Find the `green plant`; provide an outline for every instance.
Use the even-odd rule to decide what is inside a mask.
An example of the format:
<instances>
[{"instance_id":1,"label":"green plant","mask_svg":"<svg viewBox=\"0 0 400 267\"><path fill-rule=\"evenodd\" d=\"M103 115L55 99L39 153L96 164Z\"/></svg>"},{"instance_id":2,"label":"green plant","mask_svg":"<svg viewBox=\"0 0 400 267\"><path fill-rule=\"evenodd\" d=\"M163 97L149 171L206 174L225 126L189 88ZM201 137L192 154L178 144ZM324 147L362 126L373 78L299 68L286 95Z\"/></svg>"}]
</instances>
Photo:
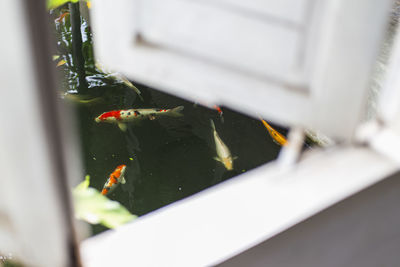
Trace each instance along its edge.
<instances>
[{"instance_id":1,"label":"green plant","mask_svg":"<svg viewBox=\"0 0 400 267\"><path fill-rule=\"evenodd\" d=\"M90 182L90 178L87 174L84 181L73 189L73 197L75 209L75 217L91 224L101 224L109 228L114 228L133 220L138 217L132 214L123 206L119 202L111 200L102 194L96 189L89 187Z\"/></svg>"},{"instance_id":2,"label":"green plant","mask_svg":"<svg viewBox=\"0 0 400 267\"><path fill-rule=\"evenodd\" d=\"M80 1L78 0L47 0L47 8L48 10L53 9L54 9L67 3L70 2L75 3Z\"/></svg>"}]
</instances>

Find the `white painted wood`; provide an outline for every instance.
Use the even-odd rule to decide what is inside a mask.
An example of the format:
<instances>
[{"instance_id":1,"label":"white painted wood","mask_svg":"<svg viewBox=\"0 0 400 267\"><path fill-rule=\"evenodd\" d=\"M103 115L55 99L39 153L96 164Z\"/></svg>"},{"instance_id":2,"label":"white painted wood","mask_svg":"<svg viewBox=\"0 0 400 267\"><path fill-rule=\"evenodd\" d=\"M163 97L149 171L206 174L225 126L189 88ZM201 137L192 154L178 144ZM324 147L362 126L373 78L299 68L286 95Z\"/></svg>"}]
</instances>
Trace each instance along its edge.
<instances>
[{"instance_id":1,"label":"white painted wood","mask_svg":"<svg viewBox=\"0 0 400 267\"><path fill-rule=\"evenodd\" d=\"M199 0L196 2L204 2L205 4L214 5L220 7L221 9L232 10L232 12L236 12L258 17L266 20L286 22L288 25L293 24L302 24L305 18L307 5L310 4L310 0L300 0L296 1L286 0L250 0L246 1L236 0Z\"/></svg>"},{"instance_id":2,"label":"white painted wood","mask_svg":"<svg viewBox=\"0 0 400 267\"><path fill-rule=\"evenodd\" d=\"M117 0L112 2L104 0L97 0L94 4L93 20L96 54L103 63L113 69L120 71L135 80L196 102L215 103L224 105L253 116L258 114L279 124L312 128L334 138L350 140L365 110L365 95L369 77L381 39L386 15L392 1L356 0L301 1L281 14L282 20L264 20L248 14L256 7L263 13L271 4L271 10L279 10L280 5L287 7L287 2L267 1L264 9L259 8L260 2L253 2L239 5L237 1L207 1L161 0L137 1ZM297 17L290 28L284 23L286 14L291 14L295 8L304 19L300 23ZM280 17L279 12L273 11L275 17Z\"/></svg>"},{"instance_id":3,"label":"white painted wood","mask_svg":"<svg viewBox=\"0 0 400 267\"><path fill-rule=\"evenodd\" d=\"M366 267L389 266L397 266L400 261L399 249L400 245L400 216L397 203L400 203L400 177L397 173L351 197L346 199L282 233L239 255L217 266L222 267L265 266L282 267L294 266L299 267L310 267L319 266L327 267L350 266Z\"/></svg>"},{"instance_id":4,"label":"white painted wood","mask_svg":"<svg viewBox=\"0 0 400 267\"><path fill-rule=\"evenodd\" d=\"M356 134L356 138L360 143L367 144L374 150L379 153L387 157L396 162L400 165L400 137L398 132L390 127L390 125L386 125L376 120L372 120L359 127Z\"/></svg>"},{"instance_id":5,"label":"white painted wood","mask_svg":"<svg viewBox=\"0 0 400 267\"><path fill-rule=\"evenodd\" d=\"M140 218L130 224L85 240L81 245L82 260L85 266L124 266L131 262L141 266L210 266L221 262L267 239L341 200L379 181L399 169L396 163L366 148L338 148L330 150L314 152L304 159L291 171L285 172L275 163L255 169L212 188L206 190L180 202L175 203ZM100 257L98 255L109 255L110 247L119 249L113 250L112 256Z\"/></svg>"},{"instance_id":6,"label":"white painted wood","mask_svg":"<svg viewBox=\"0 0 400 267\"><path fill-rule=\"evenodd\" d=\"M104 64L138 81L195 102L218 103L254 116L260 115L279 124L311 128L338 139L351 140L365 110L366 89L379 46L391 1L355 0L299 1L292 5L287 1L264 1L209 0L187 1L179 0L117 1L96 0L92 14L96 53ZM374 153L370 148L335 148L331 150L310 152L310 156L291 168L282 168L279 162L272 163L140 218L134 223L83 241L81 248L84 265L91 266L123 265L132 261L142 266L208 266L218 263L267 239L347 197L373 184L398 169L398 155L389 159L385 150L393 140L391 135L381 134L372 145L384 148ZM281 163L293 162L295 154L287 154L283 151ZM108 254L110 247L119 247L113 256L99 259L98 255ZM243 40L234 40L236 35L243 36Z\"/></svg>"},{"instance_id":7,"label":"white painted wood","mask_svg":"<svg viewBox=\"0 0 400 267\"><path fill-rule=\"evenodd\" d=\"M198 60L209 61L227 68L266 78L271 76L277 79L286 80L298 63L298 55L301 51L303 39L299 27L289 27L283 22L273 23L261 20L257 17L233 11L229 9L209 4L202 1L168 0L148 0L141 3L140 32L143 39L152 45L164 47L184 56L193 57Z\"/></svg>"},{"instance_id":8,"label":"white painted wood","mask_svg":"<svg viewBox=\"0 0 400 267\"><path fill-rule=\"evenodd\" d=\"M328 7L330 11L327 17L322 20L324 34L320 34L320 44L317 48L317 55L311 81L314 95L311 102L315 109L313 116L316 129L334 136L353 136L366 111L366 92L378 50L378 46L383 40L384 26L387 19L387 14L391 1L338 1L332 1ZM372 16L376 22L370 24Z\"/></svg>"},{"instance_id":9,"label":"white painted wood","mask_svg":"<svg viewBox=\"0 0 400 267\"><path fill-rule=\"evenodd\" d=\"M305 135L304 130L300 128L293 128L295 129L290 129L287 140L288 142L280 151L277 161L280 167L289 169L295 167L300 157L302 151L303 145L304 147Z\"/></svg>"},{"instance_id":10,"label":"white painted wood","mask_svg":"<svg viewBox=\"0 0 400 267\"><path fill-rule=\"evenodd\" d=\"M56 188L56 175L50 150L50 144L45 129L45 124L39 99L35 74L30 36L27 25L24 1L0 1L0 30L4 38L0 43L0 79L1 83L0 98L0 123L3 127L0 131L0 168L2 173L0 180L0 256L7 256L11 254L11 258L20 262L27 266L66 266L70 263L69 254L70 248L68 243L70 239L67 235L69 224L64 220L66 211Z\"/></svg>"}]
</instances>

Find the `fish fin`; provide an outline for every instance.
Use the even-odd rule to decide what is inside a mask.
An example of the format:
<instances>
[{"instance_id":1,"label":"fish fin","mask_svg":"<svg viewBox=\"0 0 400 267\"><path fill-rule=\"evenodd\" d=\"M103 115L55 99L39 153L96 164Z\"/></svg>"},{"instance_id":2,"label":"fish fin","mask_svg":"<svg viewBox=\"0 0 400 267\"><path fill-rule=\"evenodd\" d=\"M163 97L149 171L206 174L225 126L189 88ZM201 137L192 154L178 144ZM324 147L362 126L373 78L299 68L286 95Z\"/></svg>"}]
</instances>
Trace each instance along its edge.
<instances>
[{"instance_id":1,"label":"fish fin","mask_svg":"<svg viewBox=\"0 0 400 267\"><path fill-rule=\"evenodd\" d=\"M118 126L120 129L121 130L124 132L127 130L127 125L124 123L119 122L118 125Z\"/></svg>"},{"instance_id":2,"label":"fish fin","mask_svg":"<svg viewBox=\"0 0 400 267\"><path fill-rule=\"evenodd\" d=\"M221 159L217 158L219 157L214 157L213 159L219 162L222 162Z\"/></svg>"},{"instance_id":3,"label":"fish fin","mask_svg":"<svg viewBox=\"0 0 400 267\"><path fill-rule=\"evenodd\" d=\"M141 94L141 91L135 86L131 83L129 82L131 86L128 86L131 88L135 91L137 95L140 99L143 103L144 101L144 100Z\"/></svg>"},{"instance_id":4,"label":"fish fin","mask_svg":"<svg viewBox=\"0 0 400 267\"><path fill-rule=\"evenodd\" d=\"M214 132L215 131L216 131L215 125L212 119L210 119L211 126Z\"/></svg>"},{"instance_id":5,"label":"fish fin","mask_svg":"<svg viewBox=\"0 0 400 267\"><path fill-rule=\"evenodd\" d=\"M138 92L138 90L140 94L140 91L128 80L125 76L120 73L116 73L118 74L114 76L116 77L123 83L127 86L131 88L136 92Z\"/></svg>"},{"instance_id":6,"label":"fish fin","mask_svg":"<svg viewBox=\"0 0 400 267\"><path fill-rule=\"evenodd\" d=\"M141 95L140 90L139 93L137 93L138 96L141 101L144 102L144 99Z\"/></svg>"},{"instance_id":7,"label":"fish fin","mask_svg":"<svg viewBox=\"0 0 400 267\"><path fill-rule=\"evenodd\" d=\"M143 103L144 101L144 100L142 96L141 95L141 91L134 85L124 76L123 75L118 73L117 79L118 78L127 86L133 89L141 100Z\"/></svg>"},{"instance_id":8,"label":"fish fin","mask_svg":"<svg viewBox=\"0 0 400 267\"><path fill-rule=\"evenodd\" d=\"M281 144L277 141L271 136L273 142L278 145L281 146L283 145Z\"/></svg>"},{"instance_id":9,"label":"fish fin","mask_svg":"<svg viewBox=\"0 0 400 267\"><path fill-rule=\"evenodd\" d=\"M169 111L169 115L172 116L178 117L183 116L182 111L184 108L184 106L178 106L174 108Z\"/></svg>"},{"instance_id":10,"label":"fish fin","mask_svg":"<svg viewBox=\"0 0 400 267\"><path fill-rule=\"evenodd\" d=\"M109 195L114 192L118 185L119 184L116 184L114 185L110 188L106 194L107 195Z\"/></svg>"},{"instance_id":11,"label":"fish fin","mask_svg":"<svg viewBox=\"0 0 400 267\"><path fill-rule=\"evenodd\" d=\"M123 177L122 177L120 182L121 184L125 184L126 182L125 178Z\"/></svg>"}]
</instances>

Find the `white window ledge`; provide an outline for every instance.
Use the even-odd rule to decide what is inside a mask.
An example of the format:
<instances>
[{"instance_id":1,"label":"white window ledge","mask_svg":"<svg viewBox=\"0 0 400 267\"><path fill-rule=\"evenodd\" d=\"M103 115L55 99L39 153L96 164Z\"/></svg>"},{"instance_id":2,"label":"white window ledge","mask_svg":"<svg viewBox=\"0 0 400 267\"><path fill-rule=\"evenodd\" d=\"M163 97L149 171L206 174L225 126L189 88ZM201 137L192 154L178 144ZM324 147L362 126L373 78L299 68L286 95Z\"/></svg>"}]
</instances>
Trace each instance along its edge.
<instances>
[{"instance_id":1,"label":"white window ledge","mask_svg":"<svg viewBox=\"0 0 400 267\"><path fill-rule=\"evenodd\" d=\"M313 151L290 171L282 171L275 162L251 171L178 202L141 217L132 223L113 231L109 231L86 240L81 245L82 260L85 267L118 266L134 265L140 266L210 266L221 262L281 232L332 205L381 180L398 170L398 165L390 160L365 147L340 147L325 151Z\"/></svg>"}]
</instances>

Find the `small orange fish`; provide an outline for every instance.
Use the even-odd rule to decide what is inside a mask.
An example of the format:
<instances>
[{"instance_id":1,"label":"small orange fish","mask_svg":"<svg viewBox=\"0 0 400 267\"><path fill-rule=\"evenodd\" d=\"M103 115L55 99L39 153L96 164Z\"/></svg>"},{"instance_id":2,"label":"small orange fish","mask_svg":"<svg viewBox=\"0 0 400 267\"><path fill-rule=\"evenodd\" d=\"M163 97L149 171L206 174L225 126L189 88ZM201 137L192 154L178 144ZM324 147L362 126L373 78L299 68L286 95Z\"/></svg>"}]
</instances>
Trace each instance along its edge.
<instances>
[{"instance_id":1,"label":"small orange fish","mask_svg":"<svg viewBox=\"0 0 400 267\"><path fill-rule=\"evenodd\" d=\"M57 67L61 66L67 63L67 61L63 59L62 59L57 63L56 67Z\"/></svg>"},{"instance_id":2,"label":"small orange fish","mask_svg":"<svg viewBox=\"0 0 400 267\"><path fill-rule=\"evenodd\" d=\"M285 137L268 124L266 121L260 118L261 121L268 131L274 142L278 144L279 145L283 146L287 145L288 142Z\"/></svg>"},{"instance_id":3,"label":"small orange fish","mask_svg":"<svg viewBox=\"0 0 400 267\"><path fill-rule=\"evenodd\" d=\"M68 15L71 13L67 12L69 11L62 13L59 17L55 19L55 23L56 21L57 23L61 21L63 19Z\"/></svg>"},{"instance_id":4,"label":"small orange fish","mask_svg":"<svg viewBox=\"0 0 400 267\"><path fill-rule=\"evenodd\" d=\"M212 107L216 110L217 110L218 113L220 117L222 123L224 122L223 113L222 109L218 106L216 105L215 105Z\"/></svg>"},{"instance_id":5,"label":"small orange fish","mask_svg":"<svg viewBox=\"0 0 400 267\"><path fill-rule=\"evenodd\" d=\"M123 165L119 165L110 175L103 188L101 193L102 195L106 195L110 192L116 188L119 183L124 184L126 183L126 181L124 177L126 169L126 165L122 164Z\"/></svg>"}]
</instances>

